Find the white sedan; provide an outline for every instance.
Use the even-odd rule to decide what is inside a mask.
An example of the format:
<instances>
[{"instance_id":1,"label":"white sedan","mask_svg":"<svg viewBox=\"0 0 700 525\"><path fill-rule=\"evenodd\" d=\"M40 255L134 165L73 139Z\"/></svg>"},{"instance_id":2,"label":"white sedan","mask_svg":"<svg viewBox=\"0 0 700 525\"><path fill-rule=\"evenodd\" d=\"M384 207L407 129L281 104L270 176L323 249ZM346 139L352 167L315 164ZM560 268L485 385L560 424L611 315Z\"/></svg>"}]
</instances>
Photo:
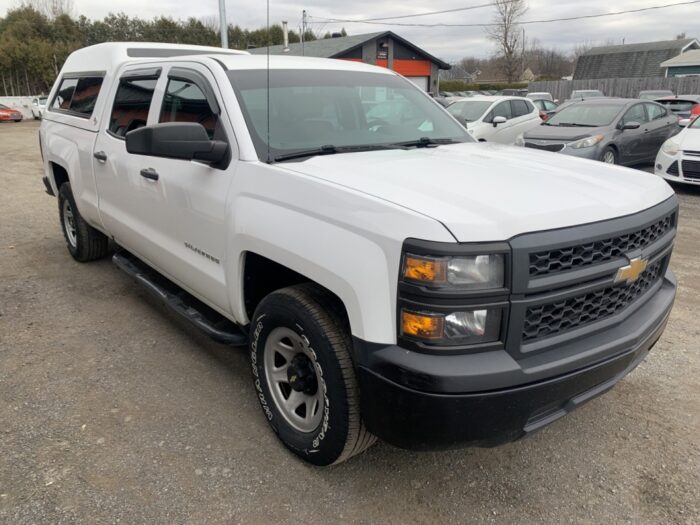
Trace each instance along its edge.
<instances>
[{"instance_id":1,"label":"white sedan","mask_svg":"<svg viewBox=\"0 0 700 525\"><path fill-rule=\"evenodd\" d=\"M683 131L667 140L662 146L656 157L655 168L655 173L667 180L691 184L700 185L700 116L688 123ZM685 120L681 121L681 125L686 124Z\"/></svg>"},{"instance_id":2,"label":"white sedan","mask_svg":"<svg viewBox=\"0 0 700 525\"><path fill-rule=\"evenodd\" d=\"M518 136L540 125L542 121L539 115L539 111L530 100L522 97L487 96L476 96L466 99L459 99L448 106L447 110L461 123L465 126L472 137L479 141L486 142L495 142L505 144L514 144Z\"/></svg>"}]
</instances>

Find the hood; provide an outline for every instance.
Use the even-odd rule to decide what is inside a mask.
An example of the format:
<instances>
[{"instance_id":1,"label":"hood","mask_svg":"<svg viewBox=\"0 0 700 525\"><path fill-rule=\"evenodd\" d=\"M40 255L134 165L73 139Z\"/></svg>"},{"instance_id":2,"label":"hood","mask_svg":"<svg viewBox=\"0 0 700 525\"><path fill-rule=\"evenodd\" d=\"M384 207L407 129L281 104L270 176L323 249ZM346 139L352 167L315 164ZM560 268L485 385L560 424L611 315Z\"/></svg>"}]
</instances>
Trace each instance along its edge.
<instances>
[{"instance_id":1,"label":"hood","mask_svg":"<svg viewBox=\"0 0 700 525\"><path fill-rule=\"evenodd\" d=\"M536 128L529 131L524 134L525 139L558 141L565 142L570 142L594 135L605 134L611 130L607 127L568 127L541 125Z\"/></svg>"},{"instance_id":2,"label":"hood","mask_svg":"<svg viewBox=\"0 0 700 525\"><path fill-rule=\"evenodd\" d=\"M278 164L288 170L329 181L391 202L430 217L444 224L460 242L505 240L519 234L588 223L631 214L648 208L671 196L674 192L660 177L626 168L552 153L490 143L467 143L441 147L352 153L312 157L304 161Z\"/></svg>"},{"instance_id":3,"label":"hood","mask_svg":"<svg viewBox=\"0 0 700 525\"><path fill-rule=\"evenodd\" d=\"M693 128L686 128L673 138L674 141L678 142L683 150L700 151L700 128L697 129Z\"/></svg>"}]
</instances>

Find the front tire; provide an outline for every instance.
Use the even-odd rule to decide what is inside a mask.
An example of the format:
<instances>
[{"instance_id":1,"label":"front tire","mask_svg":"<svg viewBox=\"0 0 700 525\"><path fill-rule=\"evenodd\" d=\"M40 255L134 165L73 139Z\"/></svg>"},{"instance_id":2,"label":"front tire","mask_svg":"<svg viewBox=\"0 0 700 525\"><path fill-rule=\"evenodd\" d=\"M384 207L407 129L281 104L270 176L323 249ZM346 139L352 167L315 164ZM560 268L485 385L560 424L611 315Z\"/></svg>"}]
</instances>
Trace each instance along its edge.
<instances>
[{"instance_id":1,"label":"front tire","mask_svg":"<svg viewBox=\"0 0 700 525\"><path fill-rule=\"evenodd\" d=\"M61 185L58 196L59 216L61 226L67 246L69 252L74 259L80 262L87 262L105 257L109 252L109 242L106 236L86 223L79 212L72 193L70 183L66 182Z\"/></svg>"},{"instance_id":2,"label":"front tire","mask_svg":"<svg viewBox=\"0 0 700 525\"><path fill-rule=\"evenodd\" d=\"M611 147L606 147L603 152L600 160L605 163L612 164L617 164L618 157L615 149Z\"/></svg>"},{"instance_id":3,"label":"front tire","mask_svg":"<svg viewBox=\"0 0 700 525\"><path fill-rule=\"evenodd\" d=\"M359 393L351 357L352 345L348 324L336 298L316 285L308 283L286 288L272 293L262 300L255 312L251 326L250 351L253 378L258 397L265 416L274 431L285 446L304 460L316 465L323 466L342 462L370 447L377 439L364 428L359 407Z\"/></svg>"}]
</instances>

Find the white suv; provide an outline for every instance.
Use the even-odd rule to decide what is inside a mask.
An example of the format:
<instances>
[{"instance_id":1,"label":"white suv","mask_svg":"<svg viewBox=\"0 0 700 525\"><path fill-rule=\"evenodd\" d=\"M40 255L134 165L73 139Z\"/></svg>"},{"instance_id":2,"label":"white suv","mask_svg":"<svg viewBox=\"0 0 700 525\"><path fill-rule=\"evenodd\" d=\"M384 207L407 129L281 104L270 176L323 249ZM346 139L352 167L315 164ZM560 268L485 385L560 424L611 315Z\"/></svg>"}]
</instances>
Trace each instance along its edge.
<instances>
[{"instance_id":1,"label":"white suv","mask_svg":"<svg viewBox=\"0 0 700 525\"><path fill-rule=\"evenodd\" d=\"M483 96L476 96L468 99L459 99L448 106L446 110L465 126L472 137L481 142L495 142L505 144L514 144L518 136L539 126L542 122L538 110L531 101L523 97Z\"/></svg>"},{"instance_id":2,"label":"white suv","mask_svg":"<svg viewBox=\"0 0 700 525\"><path fill-rule=\"evenodd\" d=\"M114 262L170 308L220 342L248 348L254 386L264 417L290 451L319 466L340 462L371 446L376 436L398 446L415 449L495 445L530 434L606 390L639 364L663 332L675 295L675 281L668 267L678 219L677 198L663 179L623 168L540 152L474 141L462 126L426 94L392 71L349 61L287 57L264 57L212 48L122 43L85 48L69 56L51 93L39 133L48 193L58 196L59 218L70 254L81 263L106 256L115 247Z\"/></svg>"}]
</instances>

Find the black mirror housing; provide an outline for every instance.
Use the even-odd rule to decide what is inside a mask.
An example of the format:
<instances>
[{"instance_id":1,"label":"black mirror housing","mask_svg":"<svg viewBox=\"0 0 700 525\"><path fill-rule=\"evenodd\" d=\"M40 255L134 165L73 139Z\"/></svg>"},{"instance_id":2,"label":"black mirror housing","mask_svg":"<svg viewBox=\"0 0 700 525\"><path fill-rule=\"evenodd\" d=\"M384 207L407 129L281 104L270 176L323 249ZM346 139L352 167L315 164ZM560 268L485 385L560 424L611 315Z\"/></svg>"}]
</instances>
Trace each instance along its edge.
<instances>
[{"instance_id":1,"label":"black mirror housing","mask_svg":"<svg viewBox=\"0 0 700 525\"><path fill-rule=\"evenodd\" d=\"M134 154L188 160L198 160L218 165L228 157L228 144L223 141L210 139L204 127L200 123L178 122L171 122L142 127L127 133L125 138L127 152Z\"/></svg>"}]
</instances>

